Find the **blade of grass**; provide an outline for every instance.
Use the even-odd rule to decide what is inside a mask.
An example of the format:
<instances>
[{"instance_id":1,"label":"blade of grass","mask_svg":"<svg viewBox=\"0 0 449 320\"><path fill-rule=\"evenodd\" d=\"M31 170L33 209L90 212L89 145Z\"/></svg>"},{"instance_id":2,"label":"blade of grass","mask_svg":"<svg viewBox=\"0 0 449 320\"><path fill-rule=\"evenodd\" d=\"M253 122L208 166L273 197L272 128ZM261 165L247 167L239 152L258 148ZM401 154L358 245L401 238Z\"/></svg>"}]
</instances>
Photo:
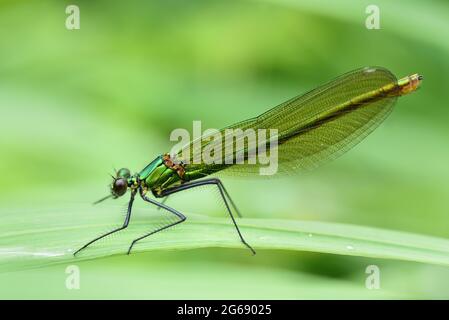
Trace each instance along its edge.
<instances>
[{"instance_id":1,"label":"blade of grass","mask_svg":"<svg viewBox=\"0 0 449 320\"><path fill-rule=\"evenodd\" d=\"M389 288L378 290L367 290L363 281L356 281L345 279L334 279L329 277L304 273L300 271L282 268L236 264L232 262L201 260L198 255L193 259L178 255L172 260L166 261L167 255L150 254L141 254L140 257L112 257L94 261L87 261L77 264L82 271L81 290L68 290L61 282L60 274L64 274L65 266L58 265L50 267L19 272L0 274L0 299L167 299L331 299L337 297L341 299L411 299L420 297L414 292Z\"/></svg>"},{"instance_id":2,"label":"blade of grass","mask_svg":"<svg viewBox=\"0 0 449 320\"><path fill-rule=\"evenodd\" d=\"M154 229L156 225L165 223L159 219L165 214L153 210L136 208L129 228L119 234L97 242L74 259L72 253L86 242L96 236L112 229L118 224L111 223L111 214L117 211L115 207L74 206L66 209L9 210L2 213L3 220L0 229L0 271L6 271L38 267L59 263L71 263L125 253L128 246L132 240ZM356 256L392 259L411 261L449 266L449 240L427 236L353 225L308 221L244 218L237 221L248 242L263 254L263 249L297 250ZM135 246L133 253L154 250L191 249L209 247L245 248L240 242L228 218L215 218L192 214L187 214L188 219L185 223L169 230L149 237Z\"/></svg>"}]
</instances>

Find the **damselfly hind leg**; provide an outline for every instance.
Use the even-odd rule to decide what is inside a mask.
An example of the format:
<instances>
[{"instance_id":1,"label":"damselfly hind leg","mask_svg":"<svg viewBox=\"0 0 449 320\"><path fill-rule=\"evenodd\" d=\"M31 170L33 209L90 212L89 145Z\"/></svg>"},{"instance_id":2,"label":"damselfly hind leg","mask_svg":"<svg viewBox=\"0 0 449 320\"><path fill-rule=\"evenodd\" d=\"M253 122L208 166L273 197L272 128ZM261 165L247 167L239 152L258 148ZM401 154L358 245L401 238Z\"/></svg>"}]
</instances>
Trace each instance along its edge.
<instances>
[{"instance_id":1,"label":"damselfly hind leg","mask_svg":"<svg viewBox=\"0 0 449 320\"><path fill-rule=\"evenodd\" d=\"M229 214L242 243L249 249L250 249L253 254L256 254L255 250L246 242L241 233L233 215L227 200L225 196L229 197L232 206L236 209L236 208L233 202L230 198L222 183L219 179L215 178L211 178L209 179L189 182L166 190L161 193L160 197L165 197L172 194L188 189L206 185L216 185L218 188L221 196L225 204L227 210Z\"/></svg>"},{"instance_id":2,"label":"damselfly hind leg","mask_svg":"<svg viewBox=\"0 0 449 320\"><path fill-rule=\"evenodd\" d=\"M242 218L241 212L240 211L237 207L232 199L224 186L221 181L217 179L220 186L218 187L221 187L225 194L232 206L236 213L237 213L238 217ZM167 195L162 199L161 204L165 204L168 199L169 196ZM160 210L161 208L162 207L158 207L157 210Z\"/></svg>"},{"instance_id":3,"label":"damselfly hind leg","mask_svg":"<svg viewBox=\"0 0 449 320\"><path fill-rule=\"evenodd\" d=\"M107 236L124 229L128 226L130 219L132 210L132 206L133 204L136 191L132 191L130 200L128 204L127 214L126 215L125 220L122 226L104 234L90 241L83 246L81 248L74 252L74 256L84 249L86 248L93 243Z\"/></svg>"},{"instance_id":4,"label":"damselfly hind leg","mask_svg":"<svg viewBox=\"0 0 449 320\"><path fill-rule=\"evenodd\" d=\"M238 217L242 218L241 212L240 212L232 199L222 183L221 180L217 179L216 178L218 185L219 183L219 188L220 186L229 200L232 206L236 213L237 213Z\"/></svg>"}]
</instances>

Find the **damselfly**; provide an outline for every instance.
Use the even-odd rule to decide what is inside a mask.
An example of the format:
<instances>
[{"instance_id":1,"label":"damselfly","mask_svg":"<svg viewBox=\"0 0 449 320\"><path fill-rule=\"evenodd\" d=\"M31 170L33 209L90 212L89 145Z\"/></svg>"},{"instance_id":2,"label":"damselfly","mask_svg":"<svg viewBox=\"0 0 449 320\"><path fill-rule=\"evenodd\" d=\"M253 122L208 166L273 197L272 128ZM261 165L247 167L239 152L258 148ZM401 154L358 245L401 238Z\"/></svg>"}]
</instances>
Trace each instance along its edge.
<instances>
[{"instance_id":1,"label":"damselfly","mask_svg":"<svg viewBox=\"0 0 449 320\"><path fill-rule=\"evenodd\" d=\"M398 80L388 69L377 67L365 67L345 74L321 86L302 95L293 98L254 118L223 128L220 132L226 136L227 129L268 129L276 129L277 148L279 171L286 172L312 169L342 154L358 143L378 126L391 111L397 97L413 92L419 87L423 76L416 74ZM253 174L259 169L260 164L247 161L239 164L227 161L216 161L212 163L192 158L192 151L187 158L182 158L183 151L198 148L204 148L217 141L204 139L199 143L193 141L175 155L160 155L139 172L132 176L128 169L123 168L117 171L110 187L111 194L97 202L110 198L120 198L130 189L130 198L124 223L119 227L92 240L75 252L76 254L98 240L126 228L129 224L134 200L137 193L147 202L167 211L175 216L177 220L135 239L129 246L128 255L136 242L160 231L174 226L187 220L185 215L179 211L166 205L165 201L169 195L200 186L211 185L217 187L238 235L243 244L255 254L254 250L244 239L235 220L233 212L241 216L235 204L219 179L206 177L220 171ZM233 140L231 145L238 146L237 150L221 145L218 160L233 159L242 155L244 160L248 160L254 153L246 143L239 143ZM263 149L267 153L271 153L268 142ZM180 155L181 161L176 161L176 155ZM153 197L148 196L149 190ZM259 144L256 149L262 149Z\"/></svg>"}]
</instances>

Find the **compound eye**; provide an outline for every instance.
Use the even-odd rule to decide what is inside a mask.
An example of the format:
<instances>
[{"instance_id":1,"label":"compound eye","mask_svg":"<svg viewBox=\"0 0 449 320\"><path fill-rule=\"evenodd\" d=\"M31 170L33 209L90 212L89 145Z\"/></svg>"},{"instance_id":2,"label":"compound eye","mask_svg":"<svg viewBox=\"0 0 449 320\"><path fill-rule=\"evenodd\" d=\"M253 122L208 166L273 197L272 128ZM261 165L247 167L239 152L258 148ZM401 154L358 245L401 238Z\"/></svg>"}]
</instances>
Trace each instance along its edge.
<instances>
[{"instance_id":1,"label":"compound eye","mask_svg":"<svg viewBox=\"0 0 449 320\"><path fill-rule=\"evenodd\" d=\"M123 178L118 178L120 179L116 179L113 184L112 189L113 194L118 197L123 195L126 193L127 189L127 180Z\"/></svg>"},{"instance_id":2,"label":"compound eye","mask_svg":"<svg viewBox=\"0 0 449 320\"><path fill-rule=\"evenodd\" d=\"M117 171L117 177L119 178L123 178L128 179L131 175L130 170L126 168L122 168Z\"/></svg>"}]
</instances>

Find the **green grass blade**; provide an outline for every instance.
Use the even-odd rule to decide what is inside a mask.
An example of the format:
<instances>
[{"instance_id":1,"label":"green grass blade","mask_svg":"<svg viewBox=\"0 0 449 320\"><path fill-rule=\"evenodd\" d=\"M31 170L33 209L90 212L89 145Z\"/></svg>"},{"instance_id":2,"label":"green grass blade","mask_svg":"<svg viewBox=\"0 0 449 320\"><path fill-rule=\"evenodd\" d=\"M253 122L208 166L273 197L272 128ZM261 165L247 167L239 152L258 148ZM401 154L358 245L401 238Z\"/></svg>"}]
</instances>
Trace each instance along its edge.
<instances>
[{"instance_id":1,"label":"green grass blade","mask_svg":"<svg viewBox=\"0 0 449 320\"><path fill-rule=\"evenodd\" d=\"M112 212L117 211L108 206L99 207L77 206L69 209L61 210L50 209L38 211L34 210L10 211L2 213L4 220L0 228L0 270L5 271L37 267L58 263L74 263L78 261L99 258L117 254L125 254L130 241L164 223L160 219L161 213L153 210L136 208L130 227L119 235L110 237L98 242L75 258L72 255L73 251L95 236L112 229L115 225L110 221ZM449 265L449 240L401 232L351 225L309 221L262 219L252 219L247 218L237 220L244 236L263 255L263 249L273 249L307 251L346 255L403 260L442 265ZM246 248L240 243L229 219L188 214L186 223L151 237L137 244L132 253L155 250L191 249L209 247Z\"/></svg>"}]
</instances>

